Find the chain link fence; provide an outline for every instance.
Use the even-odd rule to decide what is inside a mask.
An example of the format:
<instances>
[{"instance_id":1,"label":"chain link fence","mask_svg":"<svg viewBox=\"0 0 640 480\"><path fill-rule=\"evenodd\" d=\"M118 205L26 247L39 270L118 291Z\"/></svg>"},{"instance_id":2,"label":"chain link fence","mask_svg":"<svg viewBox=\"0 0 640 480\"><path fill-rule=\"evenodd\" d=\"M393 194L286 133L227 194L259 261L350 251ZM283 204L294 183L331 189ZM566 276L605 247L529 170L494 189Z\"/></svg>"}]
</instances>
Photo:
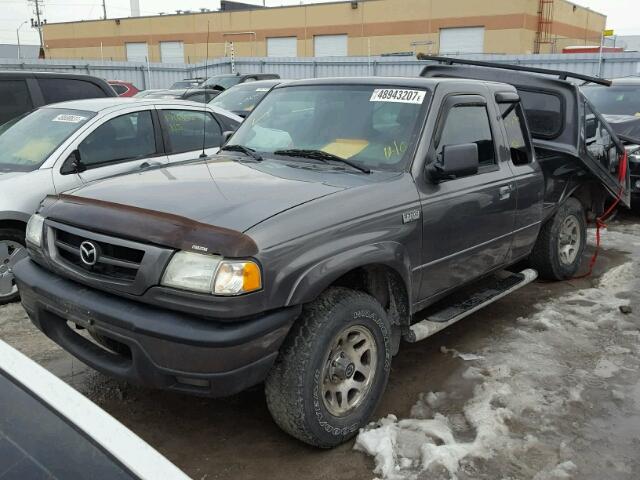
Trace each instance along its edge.
<instances>
[{"instance_id":1,"label":"chain link fence","mask_svg":"<svg viewBox=\"0 0 640 480\"><path fill-rule=\"evenodd\" d=\"M414 57L337 57L315 58L250 58L240 57L233 61L229 58L216 59L206 63L194 64L173 64L84 60L32 60L0 59L0 70L23 70L89 74L109 80L121 80L131 82L141 89L169 88L175 81L191 77L201 77L233 72L252 73L260 72L275 73L286 79L359 76L417 76L427 62L418 60ZM576 73L613 78L640 75L640 53L636 52L604 53L601 62L598 54L493 55L465 55L461 58L571 71Z\"/></svg>"}]
</instances>

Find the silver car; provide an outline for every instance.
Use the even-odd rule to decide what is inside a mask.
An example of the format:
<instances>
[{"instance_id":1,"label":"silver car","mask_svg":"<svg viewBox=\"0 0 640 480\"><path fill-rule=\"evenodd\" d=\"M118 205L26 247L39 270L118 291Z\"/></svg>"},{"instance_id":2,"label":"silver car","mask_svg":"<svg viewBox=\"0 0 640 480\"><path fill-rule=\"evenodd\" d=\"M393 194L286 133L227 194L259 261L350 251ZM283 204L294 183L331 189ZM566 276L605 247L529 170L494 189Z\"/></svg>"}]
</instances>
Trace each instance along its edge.
<instances>
[{"instance_id":1,"label":"silver car","mask_svg":"<svg viewBox=\"0 0 640 480\"><path fill-rule=\"evenodd\" d=\"M57 194L91 182L111 176L196 158L204 151L207 156L216 153L223 142L224 132L235 130L243 119L219 108L183 101L112 98L65 102L46 106L0 126L0 305L18 299L18 294L11 267L26 254L24 247L24 234L26 223L44 197L50 194Z\"/></svg>"}]
</instances>

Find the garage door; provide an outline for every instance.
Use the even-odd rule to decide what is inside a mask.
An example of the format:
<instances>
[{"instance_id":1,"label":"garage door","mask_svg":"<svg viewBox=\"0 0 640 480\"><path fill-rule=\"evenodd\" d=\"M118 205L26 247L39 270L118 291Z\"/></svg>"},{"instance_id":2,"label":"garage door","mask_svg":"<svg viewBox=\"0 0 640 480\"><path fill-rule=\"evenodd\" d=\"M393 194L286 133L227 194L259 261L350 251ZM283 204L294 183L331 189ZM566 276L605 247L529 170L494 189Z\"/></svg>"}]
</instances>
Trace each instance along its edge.
<instances>
[{"instance_id":1,"label":"garage door","mask_svg":"<svg viewBox=\"0 0 640 480\"><path fill-rule=\"evenodd\" d=\"M126 43L126 52L128 61L139 62L146 62L148 55L147 43Z\"/></svg>"},{"instance_id":2,"label":"garage door","mask_svg":"<svg viewBox=\"0 0 640 480\"><path fill-rule=\"evenodd\" d=\"M449 28L440 30L440 54L475 53L484 53L484 27L468 27L466 28Z\"/></svg>"},{"instance_id":3,"label":"garage door","mask_svg":"<svg viewBox=\"0 0 640 480\"><path fill-rule=\"evenodd\" d=\"M279 38L267 38L267 57L297 57L297 37L281 37Z\"/></svg>"},{"instance_id":4,"label":"garage door","mask_svg":"<svg viewBox=\"0 0 640 480\"><path fill-rule=\"evenodd\" d=\"M183 42L160 42L160 46L161 60L164 63L184 63L184 49Z\"/></svg>"},{"instance_id":5,"label":"garage door","mask_svg":"<svg viewBox=\"0 0 640 480\"><path fill-rule=\"evenodd\" d=\"M314 53L315 57L340 56L347 56L348 52L348 35L320 35L314 37Z\"/></svg>"}]
</instances>

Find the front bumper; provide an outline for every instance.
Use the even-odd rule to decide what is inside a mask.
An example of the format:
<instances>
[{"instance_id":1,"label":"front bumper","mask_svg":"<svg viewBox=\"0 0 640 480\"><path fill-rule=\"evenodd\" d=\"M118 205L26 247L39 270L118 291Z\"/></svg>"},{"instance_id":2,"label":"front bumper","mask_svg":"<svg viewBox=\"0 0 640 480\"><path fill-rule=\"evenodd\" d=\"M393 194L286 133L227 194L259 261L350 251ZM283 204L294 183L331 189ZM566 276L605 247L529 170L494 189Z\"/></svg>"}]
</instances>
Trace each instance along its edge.
<instances>
[{"instance_id":1,"label":"front bumper","mask_svg":"<svg viewBox=\"0 0 640 480\"><path fill-rule=\"evenodd\" d=\"M283 309L264 314L257 318L236 323L224 323L151 306L92 289L55 275L39 266L28 258L15 265L14 272L24 307L36 327L67 351L93 368L108 375L145 386L213 397L231 395L259 383L265 379L292 324L301 312L301 307ZM80 334L73 324L91 330L119 346L118 353L102 347Z\"/></svg>"}]
</instances>

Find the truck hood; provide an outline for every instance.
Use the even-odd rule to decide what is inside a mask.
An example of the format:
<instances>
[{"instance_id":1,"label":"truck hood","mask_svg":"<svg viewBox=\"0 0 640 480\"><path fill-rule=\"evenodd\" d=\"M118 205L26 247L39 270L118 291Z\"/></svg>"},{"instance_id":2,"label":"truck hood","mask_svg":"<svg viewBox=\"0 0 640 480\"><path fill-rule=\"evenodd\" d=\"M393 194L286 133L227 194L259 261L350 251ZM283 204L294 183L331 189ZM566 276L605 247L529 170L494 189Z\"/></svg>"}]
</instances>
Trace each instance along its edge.
<instances>
[{"instance_id":1,"label":"truck hood","mask_svg":"<svg viewBox=\"0 0 640 480\"><path fill-rule=\"evenodd\" d=\"M304 168L283 162L267 161L260 163L247 163L236 161L228 155L219 155L203 161L175 164L138 173L119 176L97 182L66 193L75 197L127 206L181 217L194 221L243 232L258 223L281 212L310 201L352 187L360 175L334 171Z\"/></svg>"}]
</instances>

